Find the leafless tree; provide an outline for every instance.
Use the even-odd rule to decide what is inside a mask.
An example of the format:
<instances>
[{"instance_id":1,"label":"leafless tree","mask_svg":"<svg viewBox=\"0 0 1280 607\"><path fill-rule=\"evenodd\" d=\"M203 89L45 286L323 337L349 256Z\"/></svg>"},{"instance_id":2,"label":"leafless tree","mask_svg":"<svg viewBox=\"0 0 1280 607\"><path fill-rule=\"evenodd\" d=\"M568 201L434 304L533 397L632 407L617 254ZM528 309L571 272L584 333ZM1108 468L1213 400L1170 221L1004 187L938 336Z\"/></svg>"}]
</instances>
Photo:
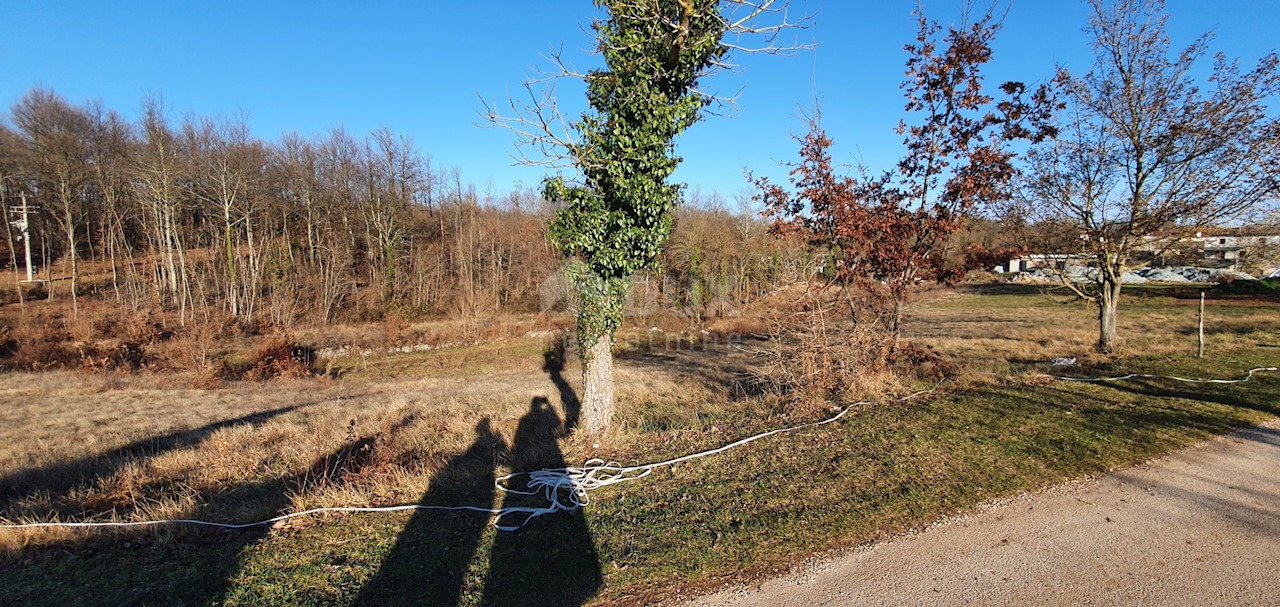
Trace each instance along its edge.
<instances>
[{"instance_id":1,"label":"leafless tree","mask_svg":"<svg viewBox=\"0 0 1280 607\"><path fill-rule=\"evenodd\" d=\"M12 119L23 135L26 143L26 159L32 176L36 178L41 196L55 211L54 216L64 235L70 264L73 319L78 316L78 299L79 279L78 252L87 186L90 182L89 161L89 139L90 125L87 115L55 93L44 89L33 89L17 102L11 111Z\"/></svg>"},{"instance_id":2,"label":"leafless tree","mask_svg":"<svg viewBox=\"0 0 1280 607\"><path fill-rule=\"evenodd\" d=\"M1180 52L1172 54L1163 0L1089 0L1093 11L1090 23L1095 62L1090 72L1077 76L1064 71L1059 76L1068 105L1059 125L1059 137L1033 149L1028 156L1022 213L1033 221L1052 221L1069 226L1075 242L1063 243L1063 250L1091 257L1094 274L1087 285L1063 277L1063 284L1099 306L1099 351L1110 352L1116 348L1116 320L1123 276L1141 247L1156 255L1196 228L1234 219L1275 195L1280 157L1280 122L1270 115L1266 103L1280 88L1280 61L1272 52L1246 73L1222 54L1214 54L1211 75L1203 85L1195 79L1196 70L1208 51L1209 35L1201 36Z\"/></svg>"},{"instance_id":3,"label":"leafless tree","mask_svg":"<svg viewBox=\"0 0 1280 607\"><path fill-rule=\"evenodd\" d=\"M139 186L139 196L147 218L147 233L155 266L156 290L163 298L178 307L180 323L184 323L193 303L190 270L182 232L183 212L187 202L183 186L188 181L184 171L187 155L181 148L181 142L166 119L159 101L154 99L145 102L142 123L143 144L134 164L134 176Z\"/></svg>"}]
</instances>

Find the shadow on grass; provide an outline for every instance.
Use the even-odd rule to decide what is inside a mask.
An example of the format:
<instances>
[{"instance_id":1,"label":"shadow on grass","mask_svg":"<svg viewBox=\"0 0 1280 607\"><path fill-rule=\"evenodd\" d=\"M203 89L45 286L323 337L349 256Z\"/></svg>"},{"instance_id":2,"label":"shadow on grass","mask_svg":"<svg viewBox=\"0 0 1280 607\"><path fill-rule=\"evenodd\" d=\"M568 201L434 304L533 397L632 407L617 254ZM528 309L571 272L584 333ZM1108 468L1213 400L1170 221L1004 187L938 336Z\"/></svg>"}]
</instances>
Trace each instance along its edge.
<instances>
[{"instance_id":1,"label":"shadow on grass","mask_svg":"<svg viewBox=\"0 0 1280 607\"><path fill-rule=\"evenodd\" d=\"M271 527L261 526L230 531L203 527L160 526L74 532L72 537L31 547L21 553L0 555L0 604L53 606L223 604L244 551L268 536ZM196 500L204 505L184 517L227 522L248 522L270 518L289 510L292 493L309 486L339 485L361 476L368 467L379 464L375 452L379 436L363 436L315 460L307 470L282 477L275 477L202 494ZM411 415L390 428L391 435L414 421Z\"/></svg>"},{"instance_id":2,"label":"shadow on grass","mask_svg":"<svg viewBox=\"0 0 1280 607\"><path fill-rule=\"evenodd\" d=\"M1064 286L1051 283L1041 284L1017 283L968 283L955 286L957 291L980 295L1041 295L1051 292L1060 293L1067 290Z\"/></svg>"},{"instance_id":3,"label":"shadow on grass","mask_svg":"<svg viewBox=\"0 0 1280 607\"><path fill-rule=\"evenodd\" d=\"M484 582L481 606L526 606L530 605L567 606L581 605L599 590L603 582L598 555L581 509L572 513L559 512L534 519L517 531L498 533L488 563L488 571ZM531 401L529 410L520 420L513 443L510 464L513 472L529 472L545 468L560 468L567 465L556 441L565 429L547 399L539 397ZM506 494L502 507L542 507L546 501L539 495L524 495L517 492L530 490L522 477L510 488L518 491Z\"/></svg>"},{"instance_id":4,"label":"shadow on grass","mask_svg":"<svg viewBox=\"0 0 1280 607\"><path fill-rule=\"evenodd\" d=\"M624 361L639 368L664 373L682 382L701 384L710 391L726 393L731 401L764 395L768 390L757 373L752 371L751 366L759 363L752 351L768 340L762 336L712 332L702 335L702 339L640 340L626 343L614 353L615 360Z\"/></svg>"},{"instance_id":5,"label":"shadow on grass","mask_svg":"<svg viewBox=\"0 0 1280 607\"><path fill-rule=\"evenodd\" d=\"M450 606L479 599L483 606L551 605L562 606L580 605L596 593L603 583L599 560L582 512L552 514L533 519L516 532L497 532L487 559L477 556L491 519L485 513L443 510L417 510L401 532L391 550L354 602L359 605L429 605ZM495 467L504 456L515 473L567 466L557 441L575 427L582 403L564 376L564 345L560 341L544 352L544 369L558 389L566 419L562 421L547 398L533 398L528 411L520 420L510 449L485 418L476 428L476 436L467 451L449 460L418 503L430 506L468 505L491 509L495 504ZM547 505L539 490L528 486L527 477L516 477L500 507L542 507ZM502 520L505 526L524 522L519 513Z\"/></svg>"},{"instance_id":6,"label":"shadow on grass","mask_svg":"<svg viewBox=\"0 0 1280 607\"><path fill-rule=\"evenodd\" d=\"M1222 393L1212 389L1190 390L1185 388L1169 386L1166 382L1159 382L1146 379L1136 379L1125 382L1107 382L1100 385L1114 390L1137 395L1161 398L1170 398L1204 402L1251 410L1273 415L1280 415L1280 402L1277 402L1280 395L1273 390L1261 389L1244 393Z\"/></svg>"},{"instance_id":7,"label":"shadow on grass","mask_svg":"<svg viewBox=\"0 0 1280 607\"><path fill-rule=\"evenodd\" d=\"M167 452L197 445L218 430L245 424L257 426L281 415L316 404L307 403L258 412L212 423L193 429L147 438L102 453L73 460L39 467L22 469L0 477L0 500L11 500L34 492L64 493L78 486L111 476L118 471L130 460L154 456ZM0 502L0 513L5 513L6 508Z\"/></svg>"},{"instance_id":8,"label":"shadow on grass","mask_svg":"<svg viewBox=\"0 0 1280 607\"><path fill-rule=\"evenodd\" d=\"M445 510L417 510L398 537L396 543L377 571L361 590L355 605L456 605L463 594L477 591L475 580L468 576L469 566L488 524L491 515L482 512ZM490 419L485 418L475 428L476 436L467 450L449 460L444 467L431 481L429 489L417 503L424 506L446 506L467 505L490 509L494 502L494 471L499 455L507 450L506 442L492 430Z\"/></svg>"},{"instance_id":9,"label":"shadow on grass","mask_svg":"<svg viewBox=\"0 0 1280 607\"><path fill-rule=\"evenodd\" d=\"M565 416L564 425L566 432L571 431L578 426L581 410L581 403L576 393L563 375L567 357L567 345L565 339L555 339L544 351L543 355L544 361L543 370L548 373L549 377L557 388Z\"/></svg>"}]
</instances>

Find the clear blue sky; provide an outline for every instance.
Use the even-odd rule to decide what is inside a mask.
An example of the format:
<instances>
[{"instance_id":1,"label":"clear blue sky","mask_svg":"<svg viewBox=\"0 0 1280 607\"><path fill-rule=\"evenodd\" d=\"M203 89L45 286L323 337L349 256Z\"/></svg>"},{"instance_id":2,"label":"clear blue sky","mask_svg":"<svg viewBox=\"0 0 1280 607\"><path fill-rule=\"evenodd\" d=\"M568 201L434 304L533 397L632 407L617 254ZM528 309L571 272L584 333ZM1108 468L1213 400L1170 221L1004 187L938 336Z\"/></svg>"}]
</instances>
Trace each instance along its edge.
<instances>
[{"instance_id":1,"label":"clear blue sky","mask_svg":"<svg viewBox=\"0 0 1280 607\"><path fill-rule=\"evenodd\" d=\"M133 118L146 95L161 95L172 117L246 114L255 136L272 141L286 131L318 136L339 125L359 136L383 125L411 137L436 167L459 167L464 180L500 195L516 184L537 185L545 170L511 165L513 135L500 129L479 129L480 97L500 100L540 63L539 54L561 45L588 66L588 38L582 29L596 13L588 0L447 2L433 0L394 2L155 1L151 2L0 0L6 26L0 40L0 102L5 109L34 85L50 87L75 104L95 98ZM892 131L901 115L902 48L913 36L912 0L793 0L793 11L816 13L814 26L798 35L820 48L786 57L741 56L742 72L719 76L706 87L731 94L742 88L733 117L709 117L681 139L677 151L686 159L676 177L706 192L716 190L728 198L746 188L743 167L778 178L786 176L779 163L797 156L791 135L804 129L798 111L819 97L838 161L886 168L898 154L898 136ZM1016 0L1010 9L988 70L989 87L1009 78L1033 82L1049 77L1057 63L1081 71L1089 65L1086 6L1079 0ZM1218 35L1212 46L1250 65L1275 46L1275 32L1280 31L1280 4L1265 0L1169 0L1174 45L1186 44L1196 34L1211 29ZM926 0L927 13L942 21L955 20L959 0ZM565 104L581 108L580 93L566 89Z\"/></svg>"}]
</instances>

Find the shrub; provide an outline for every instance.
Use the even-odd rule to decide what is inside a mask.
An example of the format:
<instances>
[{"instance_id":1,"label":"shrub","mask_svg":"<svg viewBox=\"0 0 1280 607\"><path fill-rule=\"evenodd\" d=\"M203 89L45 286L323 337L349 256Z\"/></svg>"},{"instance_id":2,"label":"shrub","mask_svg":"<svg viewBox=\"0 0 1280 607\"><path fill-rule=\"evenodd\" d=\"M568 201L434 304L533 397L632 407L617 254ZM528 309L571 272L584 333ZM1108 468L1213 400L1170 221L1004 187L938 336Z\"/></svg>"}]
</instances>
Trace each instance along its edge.
<instances>
[{"instance_id":1,"label":"shrub","mask_svg":"<svg viewBox=\"0 0 1280 607\"><path fill-rule=\"evenodd\" d=\"M263 380L279 377L310 377L316 375L315 367L316 357L314 348L297 344L288 334L276 333L267 337L266 341L252 351L243 378L250 380Z\"/></svg>"}]
</instances>

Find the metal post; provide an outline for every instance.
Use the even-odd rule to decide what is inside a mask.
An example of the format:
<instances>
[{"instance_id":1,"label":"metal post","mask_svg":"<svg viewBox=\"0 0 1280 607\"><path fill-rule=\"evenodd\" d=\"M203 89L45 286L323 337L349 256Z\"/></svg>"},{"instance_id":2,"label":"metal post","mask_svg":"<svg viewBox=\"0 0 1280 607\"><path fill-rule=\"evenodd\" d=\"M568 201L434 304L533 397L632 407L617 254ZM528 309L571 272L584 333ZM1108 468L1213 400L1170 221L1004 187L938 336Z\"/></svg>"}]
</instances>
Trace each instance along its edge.
<instances>
[{"instance_id":1,"label":"metal post","mask_svg":"<svg viewBox=\"0 0 1280 607\"><path fill-rule=\"evenodd\" d=\"M1204 334L1205 299L1205 292L1202 291L1200 295L1199 317L1198 334L1198 358L1203 358L1205 345Z\"/></svg>"}]
</instances>

